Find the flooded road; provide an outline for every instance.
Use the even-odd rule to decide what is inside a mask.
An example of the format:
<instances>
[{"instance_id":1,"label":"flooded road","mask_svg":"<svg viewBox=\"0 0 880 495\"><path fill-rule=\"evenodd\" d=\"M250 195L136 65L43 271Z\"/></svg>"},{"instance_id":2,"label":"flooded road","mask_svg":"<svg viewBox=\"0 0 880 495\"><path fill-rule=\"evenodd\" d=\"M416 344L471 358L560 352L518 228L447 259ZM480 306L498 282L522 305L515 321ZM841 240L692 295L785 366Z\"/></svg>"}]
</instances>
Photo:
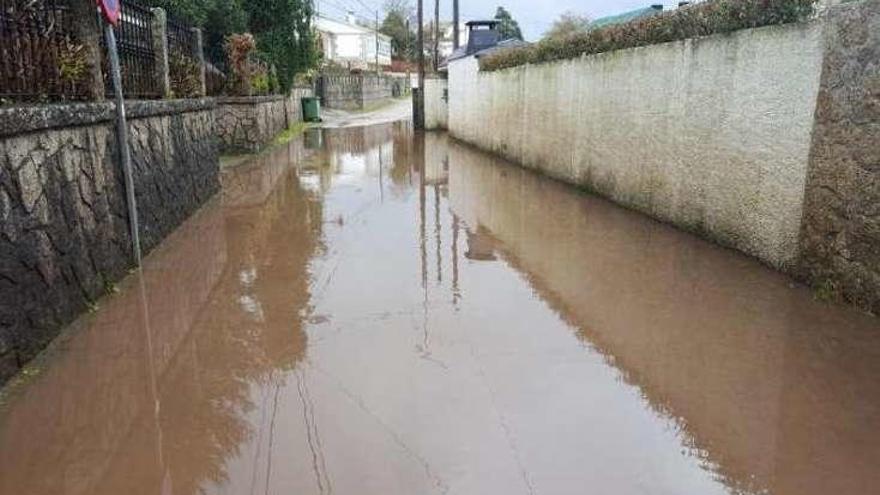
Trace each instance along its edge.
<instances>
[{"instance_id":1,"label":"flooded road","mask_svg":"<svg viewBox=\"0 0 880 495\"><path fill-rule=\"evenodd\" d=\"M878 493L880 474L880 321L847 308L814 301L810 292L752 260L460 145L435 132L415 139L408 123L308 133L305 138L224 173L222 193L147 257L142 277L131 276L91 314L79 319L31 369L24 382L5 390L0 408L0 495L105 494L712 494L853 495Z\"/></svg>"}]
</instances>

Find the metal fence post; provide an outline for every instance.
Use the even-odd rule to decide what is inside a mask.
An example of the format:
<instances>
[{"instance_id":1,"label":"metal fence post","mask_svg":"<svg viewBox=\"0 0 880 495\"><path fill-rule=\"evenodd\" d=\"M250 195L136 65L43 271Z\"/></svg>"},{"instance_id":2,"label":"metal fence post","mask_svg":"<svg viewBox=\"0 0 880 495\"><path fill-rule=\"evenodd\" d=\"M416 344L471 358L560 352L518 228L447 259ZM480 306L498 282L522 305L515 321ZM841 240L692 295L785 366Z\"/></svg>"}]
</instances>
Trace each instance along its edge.
<instances>
[{"instance_id":1,"label":"metal fence post","mask_svg":"<svg viewBox=\"0 0 880 495\"><path fill-rule=\"evenodd\" d=\"M195 49L196 53L194 53L195 58L199 66L200 74L200 91L199 96L203 97L207 95L206 74L206 63L203 45L203 33L201 29L194 27L192 30L195 36Z\"/></svg>"},{"instance_id":2,"label":"metal fence post","mask_svg":"<svg viewBox=\"0 0 880 495\"><path fill-rule=\"evenodd\" d=\"M102 69L102 53L101 48L102 32L94 2L76 1L70 3L74 21L74 29L77 37L83 45L88 68L88 73L85 85L85 96L94 101L102 101L105 97L105 87Z\"/></svg>"},{"instance_id":3,"label":"metal fence post","mask_svg":"<svg viewBox=\"0 0 880 495\"><path fill-rule=\"evenodd\" d=\"M165 10L161 8L152 8L151 11L152 16L151 21L152 44L155 60L155 76L160 96L166 98L171 97L171 91L167 34L167 16Z\"/></svg>"}]
</instances>

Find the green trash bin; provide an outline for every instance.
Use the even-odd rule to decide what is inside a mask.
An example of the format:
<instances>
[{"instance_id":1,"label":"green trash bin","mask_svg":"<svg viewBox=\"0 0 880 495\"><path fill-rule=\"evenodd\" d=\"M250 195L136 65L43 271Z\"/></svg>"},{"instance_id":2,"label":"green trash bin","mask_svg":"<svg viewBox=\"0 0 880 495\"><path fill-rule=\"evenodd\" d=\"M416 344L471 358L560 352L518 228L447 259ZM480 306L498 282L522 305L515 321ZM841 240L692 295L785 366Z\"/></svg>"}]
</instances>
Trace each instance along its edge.
<instances>
[{"instance_id":1,"label":"green trash bin","mask_svg":"<svg viewBox=\"0 0 880 495\"><path fill-rule=\"evenodd\" d=\"M306 122L321 122L320 113L320 100L316 97L302 97L301 102L303 114L303 120Z\"/></svg>"}]
</instances>

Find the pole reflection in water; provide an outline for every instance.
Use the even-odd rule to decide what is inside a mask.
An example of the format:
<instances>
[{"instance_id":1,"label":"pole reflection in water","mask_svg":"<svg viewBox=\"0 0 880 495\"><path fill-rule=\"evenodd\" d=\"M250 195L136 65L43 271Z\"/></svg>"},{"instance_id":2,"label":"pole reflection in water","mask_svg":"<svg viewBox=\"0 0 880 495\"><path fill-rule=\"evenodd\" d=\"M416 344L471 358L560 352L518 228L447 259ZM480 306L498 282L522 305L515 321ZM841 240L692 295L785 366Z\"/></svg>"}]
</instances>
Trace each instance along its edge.
<instances>
[{"instance_id":1,"label":"pole reflection in water","mask_svg":"<svg viewBox=\"0 0 880 495\"><path fill-rule=\"evenodd\" d=\"M754 261L466 147L440 133L413 133L408 122L329 131L309 130L304 138L223 173L223 192L145 259L143 272L132 276L92 314L83 317L35 364L36 376L6 390L0 417L0 493L21 494L553 493L756 494L869 494L880 484L880 322L847 308L814 301L809 292Z\"/></svg>"}]
</instances>

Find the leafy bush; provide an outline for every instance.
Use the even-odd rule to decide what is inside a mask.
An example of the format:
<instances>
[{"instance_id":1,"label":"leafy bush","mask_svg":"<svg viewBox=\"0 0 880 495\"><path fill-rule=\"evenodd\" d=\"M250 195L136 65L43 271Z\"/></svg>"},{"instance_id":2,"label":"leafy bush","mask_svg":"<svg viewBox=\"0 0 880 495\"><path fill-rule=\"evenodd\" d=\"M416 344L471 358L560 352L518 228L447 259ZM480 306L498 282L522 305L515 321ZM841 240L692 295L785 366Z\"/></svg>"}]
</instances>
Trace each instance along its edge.
<instances>
[{"instance_id":1,"label":"leafy bush","mask_svg":"<svg viewBox=\"0 0 880 495\"><path fill-rule=\"evenodd\" d=\"M251 76L250 82L252 90L252 94L257 95L268 95L272 89L269 75L266 71L258 70Z\"/></svg>"},{"instance_id":2,"label":"leafy bush","mask_svg":"<svg viewBox=\"0 0 880 495\"><path fill-rule=\"evenodd\" d=\"M59 77L64 84L77 85L82 83L85 78L90 67L85 52L85 45L66 40L60 40L58 48L57 58Z\"/></svg>"},{"instance_id":3,"label":"leafy bush","mask_svg":"<svg viewBox=\"0 0 880 495\"><path fill-rule=\"evenodd\" d=\"M528 64L575 58L585 54L596 54L615 50L649 45L763 26L795 22L804 20L813 14L817 0L711 0L704 3L690 6L621 24L593 30L559 39L546 39L532 45L496 51L480 59L480 68L484 71L493 71Z\"/></svg>"},{"instance_id":4,"label":"leafy bush","mask_svg":"<svg viewBox=\"0 0 880 495\"><path fill-rule=\"evenodd\" d=\"M263 74L260 74L252 76L251 81L251 85L254 95L266 95L269 91L269 86L268 77Z\"/></svg>"},{"instance_id":5,"label":"leafy bush","mask_svg":"<svg viewBox=\"0 0 880 495\"><path fill-rule=\"evenodd\" d=\"M252 58L256 47L256 43L253 36L249 33L228 35L224 44L229 65L230 74L229 89L233 94L242 95L249 95L251 91L251 80L253 76L253 65Z\"/></svg>"},{"instance_id":6,"label":"leafy bush","mask_svg":"<svg viewBox=\"0 0 880 495\"><path fill-rule=\"evenodd\" d=\"M296 74L308 70L317 64L318 54L312 20L315 13L313 0L146 0L149 5L166 8L171 15L203 28L205 48L208 59L221 70L227 70L224 59L228 48L227 39L235 33L251 32L258 51L262 53L268 62L277 67L277 78L280 91L290 87Z\"/></svg>"},{"instance_id":7,"label":"leafy bush","mask_svg":"<svg viewBox=\"0 0 880 495\"><path fill-rule=\"evenodd\" d=\"M283 89L280 84L275 67L266 62L267 55L256 50L257 44L253 36L248 33L230 35L226 41L226 49L230 67L230 78L228 82L227 90L230 94L245 96L274 94Z\"/></svg>"},{"instance_id":8,"label":"leafy bush","mask_svg":"<svg viewBox=\"0 0 880 495\"><path fill-rule=\"evenodd\" d=\"M277 68L277 76L281 89L285 90L291 87L296 74L307 70L317 64L317 52L312 21L314 6L312 0L251 0L242 4L249 17L249 30L253 33L257 43L257 48L264 57L264 61Z\"/></svg>"},{"instance_id":9,"label":"leafy bush","mask_svg":"<svg viewBox=\"0 0 880 495\"><path fill-rule=\"evenodd\" d=\"M198 62L191 57L180 53L173 52L169 58L169 66L171 89L174 97L181 98L194 98L199 96L201 91L201 70Z\"/></svg>"}]
</instances>

